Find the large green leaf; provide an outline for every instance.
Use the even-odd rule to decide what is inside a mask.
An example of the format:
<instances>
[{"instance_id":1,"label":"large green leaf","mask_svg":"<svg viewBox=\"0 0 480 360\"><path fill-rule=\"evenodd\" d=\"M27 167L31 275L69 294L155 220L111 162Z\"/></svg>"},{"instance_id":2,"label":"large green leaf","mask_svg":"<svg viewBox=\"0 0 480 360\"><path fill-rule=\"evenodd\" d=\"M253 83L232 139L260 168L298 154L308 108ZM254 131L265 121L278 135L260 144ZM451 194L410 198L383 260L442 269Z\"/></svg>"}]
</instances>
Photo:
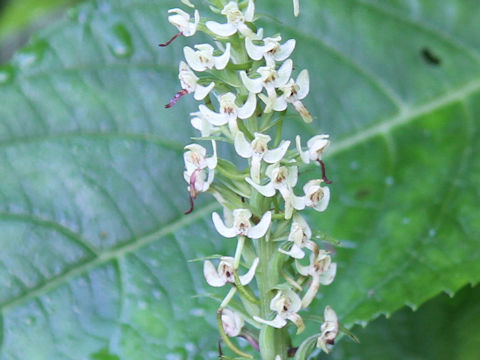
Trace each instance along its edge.
<instances>
[{"instance_id":1,"label":"large green leaf","mask_svg":"<svg viewBox=\"0 0 480 360\"><path fill-rule=\"evenodd\" d=\"M177 1L98 0L70 12L69 17L44 31L0 71L0 245L0 303L3 327L0 359L215 359L217 336L214 326L215 303L193 295L206 292L200 265L186 260L216 253L232 253L232 243L217 236L207 215L216 207L206 196L191 216L182 215L188 204L182 173L181 150L193 134L187 116L197 106L189 98L168 112L162 107L179 88L176 78L177 65L185 38L162 50L155 47L175 32L165 20L167 8L178 6ZM304 139L323 130L332 134L335 144L327 161L329 175L334 179L332 204L326 213L310 215L314 226L343 241L346 247L337 251L338 275L333 285L323 288L324 298L316 302L316 313L328 303L335 307L345 325L364 322L407 304L414 307L442 291L454 292L468 282L476 282L480 279L478 189L480 178L477 135L480 83L479 7L472 1L368 1L302 1L302 15L297 21L291 17L291 3L279 6L277 0L264 0L258 4L260 13L270 12L284 23L264 18L268 32L278 31L297 38L296 68L309 67L313 85L308 105L318 119L309 127L294 119L287 124L287 137L300 132ZM316 176L310 171L304 178Z\"/></svg>"},{"instance_id":2,"label":"large green leaf","mask_svg":"<svg viewBox=\"0 0 480 360\"><path fill-rule=\"evenodd\" d=\"M480 293L480 287L473 288L467 287L458 292L453 299L443 294L427 302L416 312L404 309L394 314L390 319L380 318L371 323L364 329L354 328L355 332L363 345L359 346L350 341L343 341L330 356L322 355L321 359L352 359L363 360L376 359L411 360L476 360L480 351L480 304L478 300Z\"/></svg>"}]
</instances>

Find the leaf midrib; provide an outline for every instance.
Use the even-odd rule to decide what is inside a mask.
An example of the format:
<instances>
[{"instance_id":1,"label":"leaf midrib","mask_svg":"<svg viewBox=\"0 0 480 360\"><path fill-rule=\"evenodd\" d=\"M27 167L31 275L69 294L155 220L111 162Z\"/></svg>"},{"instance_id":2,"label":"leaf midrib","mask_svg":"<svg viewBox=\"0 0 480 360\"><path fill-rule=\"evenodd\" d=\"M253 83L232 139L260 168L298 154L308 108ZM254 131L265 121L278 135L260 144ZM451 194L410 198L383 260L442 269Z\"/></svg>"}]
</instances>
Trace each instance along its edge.
<instances>
[{"instance_id":1,"label":"leaf midrib","mask_svg":"<svg viewBox=\"0 0 480 360\"><path fill-rule=\"evenodd\" d=\"M218 203L211 203L201 208L197 209L192 215L185 216L174 222L160 229L142 237L135 241L103 253L93 259L73 268L61 275L28 292L26 292L20 296L2 304L0 308L2 312L7 311L15 306L41 295L58 286L63 284L76 277L110 261L121 257L153 242L160 239L165 236L174 233L181 228L188 226L196 221L201 219L219 207Z\"/></svg>"}]
</instances>

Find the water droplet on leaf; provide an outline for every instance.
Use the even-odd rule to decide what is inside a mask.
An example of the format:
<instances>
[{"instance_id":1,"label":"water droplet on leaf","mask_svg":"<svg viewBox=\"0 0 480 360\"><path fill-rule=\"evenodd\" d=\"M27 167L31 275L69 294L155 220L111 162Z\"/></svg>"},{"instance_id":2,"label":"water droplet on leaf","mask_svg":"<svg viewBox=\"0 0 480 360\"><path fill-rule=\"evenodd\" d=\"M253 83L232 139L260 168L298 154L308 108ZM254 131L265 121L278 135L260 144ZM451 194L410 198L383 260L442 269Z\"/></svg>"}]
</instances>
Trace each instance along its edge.
<instances>
[{"instance_id":1,"label":"water droplet on leaf","mask_svg":"<svg viewBox=\"0 0 480 360\"><path fill-rule=\"evenodd\" d=\"M130 34L124 25L120 24L117 24L112 26L108 29L104 35L106 39L109 48L115 57L122 58L127 58L131 56L133 52L133 46L132 39Z\"/></svg>"},{"instance_id":2,"label":"water droplet on leaf","mask_svg":"<svg viewBox=\"0 0 480 360\"><path fill-rule=\"evenodd\" d=\"M39 40L32 43L26 47L17 52L13 58L13 61L19 68L24 69L30 67L34 65L38 65L43 58L46 51L48 47L48 43L43 40Z\"/></svg>"},{"instance_id":3,"label":"water droplet on leaf","mask_svg":"<svg viewBox=\"0 0 480 360\"><path fill-rule=\"evenodd\" d=\"M8 65L3 65L5 66L0 66L0 85L11 83L14 77L14 69L12 66Z\"/></svg>"}]
</instances>

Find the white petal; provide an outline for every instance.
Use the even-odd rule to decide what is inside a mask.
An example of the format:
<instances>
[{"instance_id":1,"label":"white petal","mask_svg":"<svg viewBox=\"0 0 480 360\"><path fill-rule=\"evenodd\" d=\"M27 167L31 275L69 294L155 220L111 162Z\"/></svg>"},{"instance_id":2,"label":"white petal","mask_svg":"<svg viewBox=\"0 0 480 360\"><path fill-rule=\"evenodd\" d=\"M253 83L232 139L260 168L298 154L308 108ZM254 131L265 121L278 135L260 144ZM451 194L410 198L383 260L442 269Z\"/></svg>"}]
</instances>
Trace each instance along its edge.
<instances>
[{"instance_id":1,"label":"white petal","mask_svg":"<svg viewBox=\"0 0 480 360\"><path fill-rule=\"evenodd\" d=\"M279 315L277 315L272 321L268 321L258 317L259 316L255 316L253 317L257 322L262 323L271 326L275 328L283 328L287 323L287 322L284 318Z\"/></svg>"},{"instance_id":2,"label":"white petal","mask_svg":"<svg viewBox=\"0 0 480 360\"><path fill-rule=\"evenodd\" d=\"M229 23L223 24L213 21L207 21L206 24L207 28L213 33L219 36L224 37L228 37L236 33L237 32L237 28L233 26L233 25Z\"/></svg>"},{"instance_id":3,"label":"white petal","mask_svg":"<svg viewBox=\"0 0 480 360\"><path fill-rule=\"evenodd\" d=\"M215 227L218 232L223 236L227 238L231 238L236 236L238 235L238 231L234 227L228 228L223 222L218 214L219 213L214 212L212 215L212 219Z\"/></svg>"},{"instance_id":4,"label":"white petal","mask_svg":"<svg viewBox=\"0 0 480 360\"><path fill-rule=\"evenodd\" d=\"M262 217L259 223L248 230L248 237L253 239L257 239L263 237L266 233L271 223L272 215L270 211L267 211Z\"/></svg>"},{"instance_id":5,"label":"white petal","mask_svg":"<svg viewBox=\"0 0 480 360\"><path fill-rule=\"evenodd\" d=\"M241 79L243 83L249 92L255 94L260 93L263 87L263 82L261 78L252 79L248 77L245 71L241 71L240 74Z\"/></svg>"},{"instance_id":6,"label":"white petal","mask_svg":"<svg viewBox=\"0 0 480 360\"><path fill-rule=\"evenodd\" d=\"M217 165L217 152L216 141L212 139L213 156L206 159L207 167L210 169L215 169Z\"/></svg>"},{"instance_id":7,"label":"white petal","mask_svg":"<svg viewBox=\"0 0 480 360\"><path fill-rule=\"evenodd\" d=\"M204 63L200 62L198 57L196 56L195 51L195 50L189 47L185 46L183 50L185 58L188 64L193 70L201 72L206 70L207 68Z\"/></svg>"},{"instance_id":8,"label":"white petal","mask_svg":"<svg viewBox=\"0 0 480 360\"><path fill-rule=\"evenodd\" d=\"M247 99L245 103L242 107L238 108L237 112L238 118L243 119L247 119L252 116L255 111L257 103L255 93L250 92Z\"/></svg>"},{"instance_id":9,"label":"white petal","mask_svg":"<svg viewBox=\"0 0 480 360\"><path fill-rule=\"evenodd\" d=\"M282 65L278 71L278 77L274 82L275 87L277 87L277 88L286 84L290 78L293 66L293 62L291 59L287 59Z\"/></svg>"},{"instance_id":10,"label":"white petal","mask_svg":"<svg viewBox=\"0 0 480 360\"><path fill-rule=\"evenodd\" d=\"M290 141L282 141L282 143L277 148L269 150L264 154L263 160L268 163L272 164L280 161L285 155L287 151L290 144Z\"/></svg>"},{"instance_id":11,"label":"white petal","mask_svg":"<svg viewBox=\"0 0 480 360\"><path fill-rule=\"evenodd\" d=\"M252 39L247 37L245 40L245 46L247 53L251 59L252 59L257 61L262 59L265 53L265 46L258 46L253 43Z\"/></svg>"},{"instance_id":12,"label":"white petal","mask_svg":"<svg viewBox=\"0 0 480 360\"><path fill-rule=\"evenodd\" d=\"M308 110L300 100L297 100L293 102L293 104L294 108L298 111L302 118L306 123L311 123L313 119L313 118L309 111Z\"/></svg>"},{"instance_id":13,"label":"white petal","mask_svg":"<svg viewBox=\"0 0 480 360\"><path fill-rule=\"evenodd\" d=\"M279 50L275 55L275 57L274 57L276 61L283 61L289 57L292 53L295 48L296 42L294 39L290 39L282 45L281 45Z\"/></svg>"},{"instance_id":14,"label":"white petal","mask_svg":"<svg viewBox=\"0 0 480 360\"><path fill-rule=\"evenodd\" d=\"M293 0L294 12L294 16L297 17L298 17L300 9L299 8L299 0Z\"/></svg>"},{"instance_id":15,"label":"white petal","mask_svg":"<svg viewBox=\"0 0 480 360\"><path fill-rule=\"evenodd\" d=\"M253 152L251 146L251 145L246 139L243 133L239 131L235 136L234 145L237 154L244 158L249 158L252 156Z\"/></svg>"},{"instance_id":16,"label":"white petal","mask_svg":"<svg viewBox=\"0 0 480 360\"><path fill-rule=\"evenodd\" d=\"M318 276L314 276L310 285L302 300L302 308L304 308L308 307L315 297L319 289L320 285L319 279Z\"/></svg>"},{"instance_id":17,"label":"white petal","mask_svg":"<svg viewBox=\"0 0 480 360\"><path fill-rule=\"evenodd\" d=\"M247 177L245 180L260 193L265 196L267 197L271 197L275 195L276 191L271 182L265 185L261 185L257 184L251 179Z\"/></svg>"},{"instance_id":18,"label":"white petal","mask_svg":"<svg viewBox=\"0 0 480 360\"><path fill-rule=\"evenodd\" d=\"M255 275L256 269L258 265L259 261L259 258L255 258L248 272L244 275L239 277L240 279L240 283L245 286L251 282Z\"/></svg>"},{"instance_id":19,"label":"white petal","mask_svg":"<svg viewBox=\"0 0 480 360\"><path fill-rule=\"evenodd\" d=\"M210 92L214 87L216 83L212 82L206 87L202 86L197 84L195 88L194 97L195 100L200 101L198 100L203 100Z\"/></svg>"},{"instance_id":20,"label":"white petal","mask_svg":"<svg viewBox=\"0 0 480 360\"><path fill-rule=\"evenodd\" d=\"M330 198L330 191L328 187L322 187L324 194L323 198L313 207L316 210L320 212L322 212L326 210L328 206Z\"/></svg>"},{"instance_id":21,"label":"white petal","mask_svg":"<svg viewBox=\"0 0 480 360\"><path fill-rule=\"evenodd\" d=\"M295 166L294 166L287 168L289 169L287 179L287 183L292 187L294 187L296 184L298 180L298 168Z\"/></svg>"},{"instance_id":22,"label":"white petal","mask_svg":"<svg viewBox=\"0 0 480 360\"><path fill-rule=\"evenodd\" d=\"M299 135L297 135L296 138L296 143L297 151L298 151L301 158L304 163L308 164L310 163L310 159L308 151L302 151L301 143L301 139Z\"/></svg>"},{"instance_id":23,"label":"white petal","mask_svg":"<svg viewBox=\"0 0 480 360\"><path fill-rule=\"evenodd\" d=\"M306 204L306 198L305 196L301 197L298 197L294 195L293 198L293 207L297 210L302 210L305 208Z\"/></svg>"},{"instance_id":24,"label":"white petal","mask_svg":"<svg viewBox=\"0 0 480 360\"><path fill-rule=\"evenodd\" d=\"M225 285L226 283L226 278L219 276L217 270L211 262L207 260L207 261L204 262L203 272L206 280L208 284L214 287L221 287Z\"/></svg>"},{"instance_id":25,"label":"white petal","mask_svg":"<svg viewBox=\"0 0 480 360\"><path fill-rule=\"evenodd\" d=\"M220 56L214 58L215 64L215 68L218 70L223 70L227 65L230 59L231 51L231 44L229 43L227 43L225 53Z\"/></svg>"},{"instance_id":26,"label":"white petal","mask_svg":"<svg viewBox=\"0 0 480 360\"><path fill-rule=\"evenodd\" d=\"M280 247L279 250L280 252L289 256L296 259L300 259L304 258L305 254L305 253L300 247L295 244L294 243L289 252L288 251L282 250Z\"/></svg>"},{"instance_id":27,"label":"white petal","mask_svg":"<svg viewBox=\"0 0 480 360\"><path fill-rule=\"evenodd\" d=\"M251 162L251 169L250 174L251 176L253 181L258 184L260 183L260 179L261 163L262 157L257 154L253 153L252 159Z\"/></svg>"},{"instance_id":28,"label":"white petal","mask_svg":"<svg viewBox=\"0 0 480 360\"><path fill-rule=\"evenodd\" d=\"M333 281L335 277L337 269L337 265L336 263L332 263L329 267L327 272L321 274L319 280L322 285L330 285Z\"/></svg>"},{"instance_id":29,"label":"white petal","mask_svg":"<svg viewBox=\"0 0 480 360\"><path fill-rule=\"evenodd\" d=\"M245 9L244 17L247 22L252 22L254 18L255 6L253 0L249 0L248 5L246 11Z\"/></svg>"},{"instance_id":30,"label":"white petal","mask_svg":"<svg viewBox=\"0 0 480 360\"><path fill-rule=\"evenodd\" d=\"M214 112L204 105L200 105L199 108L200 111L207 121L209 121L212 125L219 126L225 125L228 121L228 116Z\"/></svg>"},{"instance_id":31,"label":"white petal","mask_svg":"<svg viewBox=\"0 0 480 360\"><path fill-rule=\"evenodd\" d=\"M287 101L286 101L284 96L282 95L283 96L276 97L275 103L273 107L273 110L276 111L284 111L287 107L288 106Z\"/></svg>"},{"instance_id":32,"label":"white petal","mask_svg":"<svg viewBox=\"0 0 480 360\"><path fill-rule=\"evenodd\" d=\"M300 100L304 98L308 95L310 89L309 84L309 75L308 70L304 69L300 73L297 78L296 82L299 87L297 94L298 99L300 99Z\"/></svg>"},{"instance_id":33,"label":"white petal","mask_svg":"<svg viewBox=\"0 0 480 360\"><path fill-rule=\"evenodd\" d=\"M297 327L297 335L305 330L305 326L303 320L300 315L299 315L296 313L292 313L287 316L287 319L293 322Z\"/></svg>"}]
</instances>

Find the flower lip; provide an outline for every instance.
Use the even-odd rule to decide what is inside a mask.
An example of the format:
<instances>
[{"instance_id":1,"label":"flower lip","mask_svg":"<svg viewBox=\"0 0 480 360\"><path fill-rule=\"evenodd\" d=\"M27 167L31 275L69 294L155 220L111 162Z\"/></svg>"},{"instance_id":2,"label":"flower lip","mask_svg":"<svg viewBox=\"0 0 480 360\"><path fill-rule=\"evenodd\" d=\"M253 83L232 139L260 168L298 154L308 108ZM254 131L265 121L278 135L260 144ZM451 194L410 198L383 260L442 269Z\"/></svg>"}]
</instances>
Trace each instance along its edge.
<instances>
[{"instance_id":1,"label":"flower lip","mask_svg":"<svg viewBox=\"0 0 480 360\"><path fill-rule=\"evenodd\" d=\"M270 227L272 215L270 211L268 211L263 215L258 224L252 226L250 219L253 216L249 209L235 209L233 212L233 227L227 227L215 211L212 215L212 219L215 227L221 235L227 238L231 238L237 236L245 236L249 238L256 239L263 237Z\"/></svg>"}]
</instances>

